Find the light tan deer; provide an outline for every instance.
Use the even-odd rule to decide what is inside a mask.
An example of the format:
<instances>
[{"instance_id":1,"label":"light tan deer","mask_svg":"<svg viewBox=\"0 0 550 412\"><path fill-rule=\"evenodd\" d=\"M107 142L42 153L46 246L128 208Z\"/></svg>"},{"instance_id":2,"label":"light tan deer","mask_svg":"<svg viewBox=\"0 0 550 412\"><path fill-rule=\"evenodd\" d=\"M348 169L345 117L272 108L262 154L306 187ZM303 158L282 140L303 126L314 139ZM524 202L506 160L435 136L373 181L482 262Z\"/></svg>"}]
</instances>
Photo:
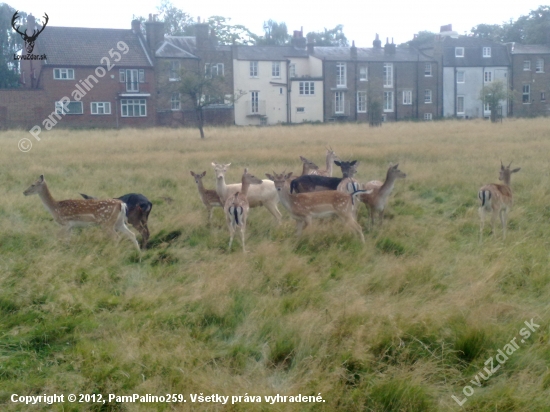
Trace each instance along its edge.
<instances>
[{"instance_id":1,"label":"light tan deer","mask_svg":"<svg viewBox=\"0 0 550 412\"><path fill-rule=\"evenodd\" d=\"M208 222L210 224L212 216L214 207L223 207L222 201L216 191L214 190L205 189L203 184L202 179L206 174L206 170L201 174L197 174L190 170L190 174L193 176L198 189L201 200L207 209L208 213Z\"/></svg>"},{"instance_id":2,"label":"light tan deer","mask_svg":"<svg viewBox=\"0 0 550 412\"><path fill-rule=\"evenodd\" d=\"M274 175L266 174L267 177L274 182L281 202L289 212L292 218L296 220L297 235L300 236L303 229L310 225L313 217L322 217L334 214L338 216L353 230L359 235L363 243L365 242L361 227L355 219L353 211L353 205L356 196L367 191L362 190L349 194L334 190L303 193L294 194L290 194L289 185L292 172L285 174L285 172L278 174L274 172Z\"/></svg>"},{"instance_id":3,"label":"light tan deer","mask_svg":"<svg viewBox=\"0 0 550 412\"><path fill-rule=\"evenodd\" d=\"M281 223L282 216L277 207L279 200L274 184L269 180L262 180L263 184L250 187L247 196L250 208L261 206L265 206L268 210L276 219L279 224ZM227 185L225 181L225 175L230 164L218 164L212 161L216 176L216 191L224 204L230 196L234 196L235 193L242 191L242 184L239 183Z\"/></svg>"},{"instance_id":4,"label":"light tan deer","mask_svg":"<svg viewBox=\"0 0 550 412\"><path fill-rule=\"evenodd\" d=\"M314 163L302 156L300 156L300 158L303 164L303 167L301 176L311 174L315 171L319 169L319 167Z\"/></svg>"},{"instance_id":5,"label":"light tan deer","mask_svg":"<svg viewBox=\"0 0 550 412\"><path fill-rule=\"evenodd\" d=\"M334 151L331 147L327 147L326 158L326 169L322 170L322 169L311 170L308 174L321 176L332 177L333 175L333 164L334 162L338 157Z\"/></svg>"},{"instance_id":6,"label":"light tan deer","mask_svg":"<svg viewBox=\"0 0 550 412\"><path fill-rule=\"evenodd\" d=\"M240 232L242 245L243 249L243 253L246 253L245 244L245 235L246 223L249 210L249 203L247 196L250 185L261 185L263 181L248 173L248 169L245 168L242 177L242 190L227 198L224 206L224 210L226 217L226 221L230 232L229 251L231 248L236 229L238 228Z\"/></svg>"},{"instance_id":7,"label":"light tan deer","mask_svg":"<svg viewBox=\"0 0 550 412\"><path fill-rule=\"evenodd\" d=\"M387 172L386 179L383 183L379 181L371 181L363 185L362 188L366 190L372 190L372 192L360 195L360 199L366 206L369 211L371 222L371 227L374 227L375 216L375 212L377 212L379 219L379 224L382 224L385 207L388 199L393 190L395 182L398 178L406 178L406 174L398 169L399 163L393 166L390 166Z\"/></svg>"},{"instance_id":8,"label":"light tan deer","mask_svg":"<svg viewBox=\"0 0 550 412\"><path fill-rule=\"evenodd\" d=\"M116 232L120 232L127 237L133 242L139 253L140 249L134 233L130 231L126 225L126 213L127 205L119 199L106 199L102 200L90 199L83 199L56 201L51 194L43 175L41 175L37 181L24 191L24 196L38 194L43 204L53 217L55 221L68 231L73 227L82 226L86 226L92 224L98 224L105 228L110 234L116 236Z\"/></svg>"},{"instance_id":9,"label":"light tan deer","mask_svg":"<svg viewBox=\"0 0 550 412\"><path fill-rule=\"evenodd\" d=\"M500 216L503 232L503 238L506 238L507 215L513 204L513 198L512 191L510 187L511 179L511 174L519 172L521 167L510 171L511 163L505 168L501 160L501 166L499 178L504 184L490 184L482 186L477 194L480 201L480 205L478 212L481 220L480 225L480 241L481 243L486 213L492 213L491 223L493 236L496 236L495 226L497 215Z\"/></svg>"}]
</instances>

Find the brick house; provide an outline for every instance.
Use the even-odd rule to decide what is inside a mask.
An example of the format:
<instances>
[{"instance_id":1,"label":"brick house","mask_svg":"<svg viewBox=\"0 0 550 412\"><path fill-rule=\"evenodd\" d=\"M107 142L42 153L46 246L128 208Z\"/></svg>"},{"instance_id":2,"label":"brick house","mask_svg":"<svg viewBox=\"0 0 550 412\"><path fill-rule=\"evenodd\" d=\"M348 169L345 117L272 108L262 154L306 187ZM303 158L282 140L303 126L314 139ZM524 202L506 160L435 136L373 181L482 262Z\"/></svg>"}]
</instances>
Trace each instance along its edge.
<instances>
[{"instance_id":1,"label":"brick house","mask_svg":"<svg viewBox=\"0 0 550 412\"><path fill-rule=\"evenodd\" d=\"M543 45L524 45L516 43L510 43L508 45L511 56L512 71L511 87L514 91L514 98L511 103L511 115L521 117L542 116L540 115L548 116L550 112L550 47Z\"/></svg>"},{"instance_id":2,"label":"brick house","mask_svg":"<svg viewBox=\"0 0 550 412\"><path fill-rule=\"evenodd\" d=\"M436 60L412 48L401 48L387 41L383 48L377 34L372 48L357 48L353 42L352 47L315 47L312 55L322 61L324 84L324 121L355 121L364 122L368 121L369 105L376 101L382 106L384 120L391 121L410 119L421 119L430 120L438 116L440 108L438 88L438 64Z\"/></svg>"},{"instance_id":3,"label":"brick house","mask_svg":"<svg viewBox=\"0 0 550 412\"><path fill-rule=\"evenodd\" d=\"M26 120L18 125L30 126L37 125L47 130L58 124L63 127L133 127L152 126L156 124L155 101L156 92L153 63L147 52L143 38L137 27L128 30L61 27L48 26L37 39L33 54L46 54L46 60L21 60L21 89L16 91L8 90L0 91L0 96L11 94L8 99L1 98L5 104L0 104L0 121L8 126L21 120L21 107L33 108L25 111Z\"/></svg>"}]
</instances>

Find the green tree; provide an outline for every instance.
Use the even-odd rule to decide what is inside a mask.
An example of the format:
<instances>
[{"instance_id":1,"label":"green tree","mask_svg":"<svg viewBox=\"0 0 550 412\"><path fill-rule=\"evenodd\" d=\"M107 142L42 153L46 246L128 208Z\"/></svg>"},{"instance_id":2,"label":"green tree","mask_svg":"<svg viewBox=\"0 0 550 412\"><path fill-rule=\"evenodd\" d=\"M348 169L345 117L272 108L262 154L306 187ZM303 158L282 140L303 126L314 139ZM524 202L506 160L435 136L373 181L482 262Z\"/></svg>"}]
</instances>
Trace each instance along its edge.
<instances>
[{"instance_id":1,"label":"green tree","mask_svg":"<svg viewBox=\"0 0 550 412\"><path fill-rule=\"evenodd\" d=\"M192 17L187 13L173 5L170 0L163 0L157 8L160 20L164 22L166 34L177 36L191 36L194 34L192 28L193 24L195 23Z\"/></svg>"},{"instance_id":2,"label":"green tree","mask_svg":"<svg viewBox=\"0 0 550 412\"><path fill-rule=\"evenodd\" d=\"M501 106L501 102L511 101L513 96L513 91L509 89L505 82L497 80L492 82L488 85L483 87L480 92L479 98L484 104L488 104L491 112L490 118L493 123L497 122L498 118L498 114L499 106Z\"/></svg>"},{"instance_id":3,"label":"green tree","mask_svg":"<svg viewBox=\"0 0 550 412\"><path fill-rule=\"evenodd\" d=\"M278 23L270 18L268 21L264 22L263 28L264 30L264 36L260 37L256 36L256 45L275 45L279 46L289 44L291 37L288 33L286 22Z\"/></svg>"},{"instance_id":4,"label":"green tree","mask_svg":"<svg viewBox=\"0 0 550 412\"><path fill-rule=\"evenodd\" d=\"M15 60L13 56L23 48L23 42L21 36L14 31L11 24L12 18L16 10L5 3L0 3L0 88L19 88L19 61ZM23 12L19 12L20 20L23 27L27 15Z\"/></svg>"},{"instance_id":5,"label":"green tree","mask_svg":"<svg viewBox=\"0 0 550 412\"><path fill-rule=\"evenodd\" d=\"M251 45L256 43L257 36L252 33L244 25L230 25L229 22L231 19L220 16L210 16L207 22L211 30L213 30L220 44L227 45L235 44L242 45Z\"/></svg>"},{"instance_id":6,"label":"green tree","mask_svg":"<svg viewBox=\"0 0 550 412\"><path fill-rule=\"evenodd\" d=\"M350 46L347 39L343 32L343 25L339 24L334 28L329 30L325 28L323 32L311 32L307 33L306 37L309 42L315 42L315 46L326 46L341 47L345 47Z\"/></svg>"}]
</instances>

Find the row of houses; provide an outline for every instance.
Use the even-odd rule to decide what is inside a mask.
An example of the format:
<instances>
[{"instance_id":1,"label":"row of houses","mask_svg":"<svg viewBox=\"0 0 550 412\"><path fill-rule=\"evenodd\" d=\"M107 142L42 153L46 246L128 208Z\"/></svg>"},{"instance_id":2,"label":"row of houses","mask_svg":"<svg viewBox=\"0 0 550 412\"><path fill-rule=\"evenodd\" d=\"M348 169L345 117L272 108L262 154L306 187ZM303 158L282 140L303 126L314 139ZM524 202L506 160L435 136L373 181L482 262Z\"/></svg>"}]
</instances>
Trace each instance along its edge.
<instances>
[{"instance_id":1,"label":"row of houses","mask_svg":"<svg viewBox=\"0 0 550 412\"><path fill-rule=\"evenodd\" d=\"M203 112L206 124L263 125L289 123L346 121L367 122L372 111L382 112L384 122L411 119L430 120L445 117L479 118L490 116L487 105L479 99L481 87L497 80L504 81L513 92L501 104L501 116L531 116L548 115L550 107L546 100L550 85L550 47L543 45L502 44L482 39L457 35L450 26L444 26L435 38L413 47L398 47L387 39L383 46L378 34L370 47L320 47L306 41L302 31L295 31L291 43L286 46L265 46L219 45L206 24L196 24L194 36L165 36L163 24L150 15L143 34L140 22L135 19L128 30L60 27L47 27L36 41L34 54L46 57L42 60L21 60L21 89L0 90L0 128L37 126L48 129L59 123L66 127L128 127L193 125L196 119L192 105L178 89L181 69L185 68L210 78L218 76L219 86L215 94L200 97L211 103ZM29 15L29 28L35 25Z\"/></svg>"}]
</instances>

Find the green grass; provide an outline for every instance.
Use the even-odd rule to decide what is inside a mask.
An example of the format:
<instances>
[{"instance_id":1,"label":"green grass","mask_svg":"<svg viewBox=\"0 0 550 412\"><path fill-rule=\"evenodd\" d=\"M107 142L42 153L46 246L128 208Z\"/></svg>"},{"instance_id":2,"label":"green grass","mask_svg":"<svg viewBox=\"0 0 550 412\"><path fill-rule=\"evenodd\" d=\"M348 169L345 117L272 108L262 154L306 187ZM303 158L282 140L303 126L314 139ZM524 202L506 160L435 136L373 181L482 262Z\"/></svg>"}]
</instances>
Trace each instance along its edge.
<instances>
[{"instance_id":1,"label":"green grass","mask_svg":"<svg viewBox=\"0 0 550 412\"><path fill-rule=\"evenodd\" d=\"M183 393L187 404L94 404L34 405L32 410L78 411L215 410L248 411L547 411L550 397L550 329L550 267L548 261L550 246L550 173L547 156L550 151L550 119L508 120L500 126L480 121L394 123L377 128L349 124L291 127L206 129L207 138L201 141L194 129L86 131L52 130L27 153L18 152L17 143L28 131L0 132L1 195L0 200L0 410L31 410L10 400L11 394L96 393L117 395ZM245 166L255 174L302 170L298 154L324 165L325 145L331 145L343 160L359 159L359 181L382 180L390 163L399 163L408 178L397 181L382 224L370 229L370 216L363 205L357 217L365 232L366 245L337 219L319 219L297 239L294 224L281 205L284 221L279 227L266 209L251 209L246 236L248 253L243 255L238 235L228 251L229 235L221 208L215 209L211 225L188 170L206 170L205 187L215 188L211 161L231 163L226 181L238 182ZM37 198L21 194L43 172L55 199L78 198L79 191L104 198L138 191L152 200L150 248L139 258L126 238L117 243L98 228L77 229L70 238L65 237ZM523 169L511 179L515 198L505 242L498 224L495 238L487 224L480 244L476 194L482 184L497 182L500 159ZM463 398L463 390L485 366L484 362L518 335L524 321L532 319L541 326L481 387L477 387L461 409L451 397ZM192 394L321 396L324 403L235 404L227 406L190 403Z\"/></svg>"}]
</instances>

